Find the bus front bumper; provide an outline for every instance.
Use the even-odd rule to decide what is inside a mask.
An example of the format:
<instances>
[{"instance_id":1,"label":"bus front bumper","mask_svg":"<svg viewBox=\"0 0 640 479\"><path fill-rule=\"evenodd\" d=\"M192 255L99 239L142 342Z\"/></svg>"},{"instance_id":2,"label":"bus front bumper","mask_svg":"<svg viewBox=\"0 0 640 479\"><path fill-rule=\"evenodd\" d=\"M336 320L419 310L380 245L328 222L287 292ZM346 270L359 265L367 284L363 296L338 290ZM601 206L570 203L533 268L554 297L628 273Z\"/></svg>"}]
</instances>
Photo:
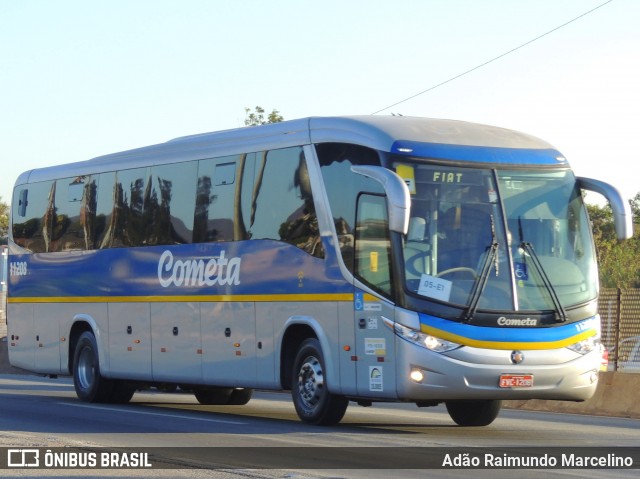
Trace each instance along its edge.
<instances>
[{"instance_id":1,"label":"bus front bumper","mask_svg":"<svg viewBox=\"0 0 640 479\"><path fill-rule=\"evenodd\" d=\"M399 339L396 343L398 353L397 370L397 392L399 399L409 401L483 399L521 400L530 399L541 399L583 401L593 396L597 387L600 356L596 350L583 356L566 349L518 351L523 356L518 364L514 364L513 351L490 350L466 347L444 354L436 353Z\"/></svg>"}]
</instances>

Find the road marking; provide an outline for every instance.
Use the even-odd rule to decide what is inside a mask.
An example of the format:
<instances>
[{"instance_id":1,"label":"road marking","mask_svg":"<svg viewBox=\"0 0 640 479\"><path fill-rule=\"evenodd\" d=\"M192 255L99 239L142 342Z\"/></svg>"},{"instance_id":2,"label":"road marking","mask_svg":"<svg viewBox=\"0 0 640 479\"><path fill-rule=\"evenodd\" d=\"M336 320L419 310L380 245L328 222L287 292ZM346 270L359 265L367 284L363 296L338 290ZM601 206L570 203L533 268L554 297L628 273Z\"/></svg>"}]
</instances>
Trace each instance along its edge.
<instances>
[{"instance_id":1,"label":"road marking","mask_svg":"<svg viewBox=\"0 0 640 479\"><path fill-rule=\"evenodd\" d=\"M100 406L78 403L58 402L59 405L76 407L80 407L92 409L121 412L139 415L149 415L156 416L179 419L185 419L206 422L235 425L245 425L249 423L235 421L204 418L199 418L191 416L174 414L134 410L127 408L110 407L106 406Z\"/></svg>"}]
</instances>

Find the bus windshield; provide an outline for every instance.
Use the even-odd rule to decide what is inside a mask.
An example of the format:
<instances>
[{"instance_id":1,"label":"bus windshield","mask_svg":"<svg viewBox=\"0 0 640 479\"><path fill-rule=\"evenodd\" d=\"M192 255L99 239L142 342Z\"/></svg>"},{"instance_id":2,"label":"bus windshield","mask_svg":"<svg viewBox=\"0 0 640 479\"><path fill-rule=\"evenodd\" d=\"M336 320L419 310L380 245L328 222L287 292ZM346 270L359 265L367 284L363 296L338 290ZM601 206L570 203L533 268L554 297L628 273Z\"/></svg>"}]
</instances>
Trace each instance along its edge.
<instances>
[{"instance_id":1,"label":"bus windshield","mask_svg":"<svg viewBox=\"0 0 640 479\"><path fill-rule=\"evenodd\" d=\"M412 201L409 230L403 241L405 281L408 291L423 298L452 304L466 309L469 319L475 310L508 311L555 311L562 321L566 318L566 308L596 299L597 269L586 212L573 175L568 169L528 170L499 170L451 167L403 162L394 164L396 172L408 183Z\"/></svg>"}]
</instances>

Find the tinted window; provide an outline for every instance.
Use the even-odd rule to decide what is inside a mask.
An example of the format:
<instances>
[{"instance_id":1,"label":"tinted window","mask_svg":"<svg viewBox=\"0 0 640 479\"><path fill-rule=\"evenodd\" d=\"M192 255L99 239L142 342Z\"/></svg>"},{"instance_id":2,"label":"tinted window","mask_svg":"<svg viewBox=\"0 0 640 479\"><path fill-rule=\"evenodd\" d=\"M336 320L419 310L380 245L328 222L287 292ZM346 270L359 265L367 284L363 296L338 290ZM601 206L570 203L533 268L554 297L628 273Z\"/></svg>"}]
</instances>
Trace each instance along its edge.
<instances>
[{"instance_id":1,"label":"tinted window","mask_svg":"<svg viewBox=\"0 0 640 479\"><path fill-rule=\"evenodd\" d=\"M251 210L249 224L249 234L252 239L270 239L284 241L294 245L315 256L322 257L323 253L308 172L302 148L301 147L270 151L260 155L256 162L256 170L254 186L252 192Z\"/></svg>"},{"instance_id":2,"label":"tinted window","mask_svg":"<svg viewBox=\"0 0 640 479\"><path fill-rule=\"evenodd\" d=\"M357 196L361 192L384 193L383 188L375 181L351 171L351 165L369 165L380 166L380 160L376 151L356 145L333 143L315 145L320 163L323 178L344 262L349 269L353 271L354 228L355 224Z\"/></svg>"},{"instance_id":3,"label":"tinted window","mask_svg":"<svg viewBox=\"0 0 640 479\"><path fill-rule=\"evenodd\" d=\"M390 242L388 230L387 209L385 198L381 196L363 195L359 198L356 234L356 273L358 277L378 291L382 292L387 296L391 294Z\"/></svg>"},{"instance_id":4,"label":"tinted window","mask_svg":"<svg viewBox=\"0 0 640 479\"><path fill-rule=\"evenodd\" d=\"M94 248L99 249L112 247L115 240L115 220L118 216L120 210L115 208L116 203L115 199L120 189L116 187L116 175L115 171L92 176L92 184L97 188L96 199L94 234Z\"/></svg>"},{"instance_id":5,"label":"tinted window","mask_svg":"<svg viewBox=\"0 0 640 479\"><path fill-rule=\"evenodd\" d=\"M43 183L31 184L24 188L19 188L14 192L13 207L13 227L12 232L15 243L32 252L43 252L50 251L52 224L55 217L55 198L56 182L44 182Z\"/></svg>"},{"instance_id":6,"label":"tinted window","mask_svg":"<svg viewBox=\"0 0 640 479\"><path fill-rule=\"evenodd\" d=\"M203 160L199 162L198 173L194 233L194 242L229 241L236 239L245 239L245 235L242 231L242 214L239 203L236 202L236 196L240 194L240 183L237 179L241 175L248 155L235 156Z\"/></svg>"},{"instance_id":7,"label":"tinted window","mask_svg":"<svg viewBox=\"0 0 640 479\"><path fill-rule=\"evenodd\" d=\"M56 188L55 211L55 219L52 229L50 251L84 250L90 248L91 234L90 229L92 224L89 218L95 208L95 204L91 205L91 198L90 194L85 195L85 187L90 184L90 179L87 175L74 178L58 180Z\"/></svg>"},{"instance_id":8,"label":"tinted window","mask_svg":"<svg viewBox=\"0 0 640 479\"><path fill-rule=\"evenodd\" d=\"M151 167L151 183L147 188L150 192L145 195L144 212L146 236L143 241L146 245L182 244L191 242L193 229L197 162L163 165Z\"/></svg>"},{"instance_id":9,"label":"tinted window","mask_svg":"<svg viewBox=\"0 0 640 479\"><path fill-rule=\"evenodd\" d=\"M106 247L114 247L139 246L144 245L145 235L144 200L145 196L145 186L147 182L147 168L135 169L116 172L113 194L114 205L111 220L111 228L108 234Z\"/></svg>"}]
</instances>

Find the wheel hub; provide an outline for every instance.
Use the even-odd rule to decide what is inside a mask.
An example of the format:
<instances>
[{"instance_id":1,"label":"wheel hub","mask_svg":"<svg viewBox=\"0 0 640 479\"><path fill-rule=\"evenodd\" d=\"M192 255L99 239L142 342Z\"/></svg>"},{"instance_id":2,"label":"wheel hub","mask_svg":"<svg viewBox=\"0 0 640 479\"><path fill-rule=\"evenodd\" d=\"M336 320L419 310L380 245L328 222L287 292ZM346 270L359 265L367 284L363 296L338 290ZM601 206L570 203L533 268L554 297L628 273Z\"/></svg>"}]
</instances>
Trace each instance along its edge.
<instances>
[{"instance_id":1,"label":"wheel hub","mask_svg":"<svg viewBox=\"0 0 640 479\"><path fill-rule=\"evenodd\" d=\"M89 389L93 383L95 379L95 368L93 355L91 350L86 348L82 350L78 359L78 364L77 368L78 374L78 379L82 388L85 389Z\"/></svg>"},{"instance_id":2,"label":"wheel hub","mask_svg":"<svg viewBox=\"0 0 640 479\"><path fill-rule=\"evenodd\" d=\"M308 408L316 405L321 398L322 392L324 388L324 378L322 368L320 362L315 358L311 357L306 360L301 367L298 377L298 389L301 398Z\"/></svg>"}]
</instances>

